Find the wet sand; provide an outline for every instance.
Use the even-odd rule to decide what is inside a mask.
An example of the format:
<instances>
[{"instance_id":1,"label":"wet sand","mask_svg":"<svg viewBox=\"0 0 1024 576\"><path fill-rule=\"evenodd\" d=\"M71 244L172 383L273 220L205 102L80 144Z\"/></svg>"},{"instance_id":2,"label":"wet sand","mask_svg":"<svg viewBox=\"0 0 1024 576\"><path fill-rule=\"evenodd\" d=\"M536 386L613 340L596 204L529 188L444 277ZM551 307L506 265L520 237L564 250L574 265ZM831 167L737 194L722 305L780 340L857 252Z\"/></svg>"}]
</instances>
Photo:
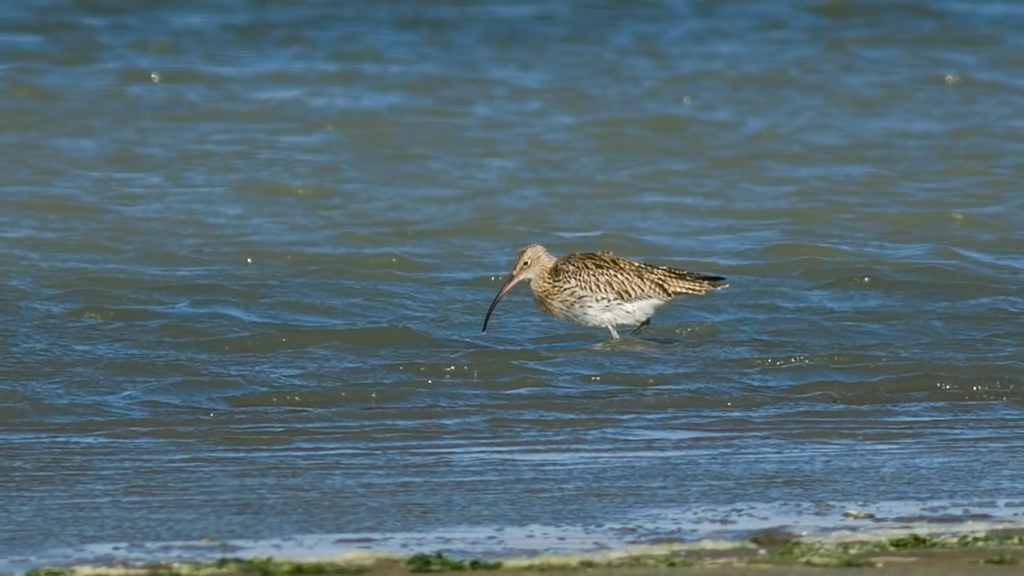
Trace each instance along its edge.
<instances>
[{"instance_id":1,"label":"wet sand","mask_svg":"<svg viewBox=\"0 0 1024 576\"><path fill-rule=\"evenodd\" d=\"M706 575L710 576L806 574L840 574L852 576L866 574L904 575L918 575L931 574L952 576L957 575L1021 573L1024 547L1017 546L993 547L896 551L852 557L861 566L808 564L805 560L790 560L746 558L732 553L719 555L696 560L694 564L673 567L631 566L601 566L585 568L514 568L502 570L502 574L509 576L541 574L545 576L578 576L582 573L592 576L663 576L674 573Z\"/></svg>"},{"instance_id":2,"label":"wet sand","mask_svg":"<svg viewBox=\"0 0 1024 576\"><path fill-rule=\"evenodd\" d=\"M973 522L952 530L919 525L915 528L883 528L853 533L837 532L825 537L800 537L782 530L765 531L747 538L688 541L669 539L595 551L512 555L476 556L436 548L415 554L366 548L342 552L296 548L286 550L230 548L212 541L207 555L192 547L189 554L166 545L154 550L137 549L119 558L108 553L91 561L81 555L75 566L34 569L34 576L284 576L310 575L333 576L407 576L412 574L469 572L497 576L649 576L675 574L723 575L774 574L936 574L945 575L1019 573L1024 566L1024 529L1018 525L996 527ZM13 573L48 563L41 558ZM194 560L168 561L174 557Z\"/></svg>"},{"instance_id":3,"label":"wet sand","mask_svg":"<svg viewBox=\"0 0 1024 576\"><path fill-rule=\"evenodd\" d=\"M436 563L421 563L417 565L404 558L375 556L349 557L332 561L312 561L296 562L265 559L224 561L200 564L151 564L136 568L84 566L61 569L44 570L42 574L54 576L293 576L298 574L332 576L406 576L429 572L491 574L495 576L666 576L675 574L716 576L834 574L848 576L869 575L939 575L943 576L1021 573L1024 556L1024 545L1018 541L1012 544L972 545L963 547L917 548L867 552L857 552L828 546L809 556L787 558L781 550L753 546L700 552L681 556L641 555L621 558L604 564L569 556L558 556L512 559L505 561L501 567L485 562L479 564L433 555L419 555L441 559Z\"/></svg>"},{"instance_id":4,"label":"wet sand","mask_svg":"<svg viewBox=\"0 0 1024 576\"><path fill-rule=\"evenodd\" d=\"M666 576L674 574L715 576L736 576L757 575L768 576L813 574L817 575L840 574L847 576L874 575L936 575L947 576L1021 573L1024 568L1024 546L998 546L961 549L943 549L896 551L879 554L859 556L856 560L865 562L862 566L809 564L803 560L787 560L746 558L733 553L698 559L695 563L672 566L589 566L559 567L540 565L527 568L503 568L495 572L503 576L582 576ZM412 573L403 565L384 565L370 570L367 574L383 576L404 576ZM489 571L476 571L485 575Z\"/></svg>"},{"instance_id":5,"label":"wet sand","mask_svg":"<svg viewBox=\"0 0 1024 576\"><path fill-rule=\"evenodd\" d=\"M691 575L732 576L760 575L764 576L813 574L817 575L840 574L847 576L878 575L929 575L948 576L1021 573L1021 565L1004 565L982 564L972 556L955 558L940 554L941 558L922 558L912 561L888 559L876 567L861 567L857 568L841 567L826 568L797 564L761 564L737 566L733 565L690 567L670 569L650 568L599 568L584 571L589 576L664 576L675 573ZM547 576L578 576L582 571L574 570L515 571L519 574L543 574Z\"/></svg>"}]
</instances>

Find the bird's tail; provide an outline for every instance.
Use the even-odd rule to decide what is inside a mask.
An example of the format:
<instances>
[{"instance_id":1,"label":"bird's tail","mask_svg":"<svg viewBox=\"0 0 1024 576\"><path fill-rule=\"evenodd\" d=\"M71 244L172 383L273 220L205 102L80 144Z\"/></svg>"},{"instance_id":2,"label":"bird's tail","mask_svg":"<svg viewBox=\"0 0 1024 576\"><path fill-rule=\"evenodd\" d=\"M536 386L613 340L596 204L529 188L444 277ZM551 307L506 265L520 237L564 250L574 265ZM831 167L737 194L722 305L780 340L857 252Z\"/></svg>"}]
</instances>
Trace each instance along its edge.
<instances>
[{"instance_id":1,"label":"bird's tail","mask_svg":"<svg viewBox=\"0 0 1024 576\"><path fill-rule=\"evenodd\" d=\"M665 287L675 294L702 294L709 290L716 290L728 287L725 277L701 274L683 270L673 269L669 269L671 272L665 280Z\"/></svg>"}]
</instances>

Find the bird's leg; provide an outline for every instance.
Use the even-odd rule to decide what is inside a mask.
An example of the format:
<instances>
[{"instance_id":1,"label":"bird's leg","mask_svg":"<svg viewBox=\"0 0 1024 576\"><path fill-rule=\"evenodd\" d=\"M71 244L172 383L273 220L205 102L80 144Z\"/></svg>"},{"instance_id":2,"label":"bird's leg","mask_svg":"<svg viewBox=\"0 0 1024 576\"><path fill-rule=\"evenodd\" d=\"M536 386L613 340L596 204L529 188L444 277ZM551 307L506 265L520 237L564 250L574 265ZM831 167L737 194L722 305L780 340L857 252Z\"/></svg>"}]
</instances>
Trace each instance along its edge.
<instances>
[{"instance_id":1,"label":"bird's leg","mask_svg":"<svg viewBox=\"0 0 1024 576\"><path fill-rule=\"evenodd\" d=\"M629 335L630 337L634 337L650 326L651 322L651 318L647 318L647 319L640 323Z\"/></svg>"},{"instance_id":2,"label":"bird's leg","mask_svg":"<svg viewBox=\"0 0 1024 576\"><path fill-rule=\"evenodd\" d=\"M613 340L614 339L619 339L619 336L617 332L614 327L614 326L609 325L608 328L610 331Z\"/></svg>"}]
</instances>

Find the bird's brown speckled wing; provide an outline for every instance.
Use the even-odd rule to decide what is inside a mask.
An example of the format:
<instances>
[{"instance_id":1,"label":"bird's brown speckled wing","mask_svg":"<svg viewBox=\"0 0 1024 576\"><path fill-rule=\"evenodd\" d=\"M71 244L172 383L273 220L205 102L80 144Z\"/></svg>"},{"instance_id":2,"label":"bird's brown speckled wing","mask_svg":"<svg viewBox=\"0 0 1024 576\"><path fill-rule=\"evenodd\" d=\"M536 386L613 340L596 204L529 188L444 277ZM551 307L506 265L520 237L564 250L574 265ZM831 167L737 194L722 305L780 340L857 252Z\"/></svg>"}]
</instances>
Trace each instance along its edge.
<instances>
[{"instance_id":1,"label":"bird's brown speckled wing","mask_svg":"<svg viewBox=\"0 0 1024 576\"><path fill-rule=\"evenodd\" d=\"M653 298L669 299L678 294L702 294L707 290L724 288L723 277L711 276L663 266L657 266L620 257L606 251L598 253L573 253L557 260L548 274L550 283L564 286L573 285L595 295L602 295L614 300L631 301Z\"/></svg>"}]
</instances>

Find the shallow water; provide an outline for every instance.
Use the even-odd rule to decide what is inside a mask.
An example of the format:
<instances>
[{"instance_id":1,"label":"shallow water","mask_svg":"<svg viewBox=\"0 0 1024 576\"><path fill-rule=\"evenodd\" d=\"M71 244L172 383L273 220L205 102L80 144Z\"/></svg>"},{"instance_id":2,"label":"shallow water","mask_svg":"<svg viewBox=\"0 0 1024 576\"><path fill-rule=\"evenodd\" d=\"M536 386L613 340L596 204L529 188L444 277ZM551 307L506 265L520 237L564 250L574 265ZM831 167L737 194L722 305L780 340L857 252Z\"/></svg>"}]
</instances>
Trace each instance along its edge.
<instances>
[{"instance_id":1,"label":"shallow water","mask_svg":"<svg viewBox=\"0 0 1024 576\"><path fill-rule=\"evenodd\" d=\"M1024 195L1020 194L1024 10L1006 2L848 2L429 3L156 3L130 10L119 3L32 0L0 8L0 150L7 162L0 183L0 498L0 568L15 570L114 543L281 542L293 537L324 538L342 552L363 535L446 535L548 527L619 543L612 528L628 522L646 538L707 536L686 518L728 518L753 509L779 526L842 525L844 507L912 509L1019 523L1024 492L1024 318ZM607 333L544 317L521 287L503 301L482 336L482 317L521 244L540 241L556 253L598 250L729 277L730 289L669 304L640 339L606 342ZM559 549L557 537L534 534L532 550Z\"/></svg>"}]
</instances>

